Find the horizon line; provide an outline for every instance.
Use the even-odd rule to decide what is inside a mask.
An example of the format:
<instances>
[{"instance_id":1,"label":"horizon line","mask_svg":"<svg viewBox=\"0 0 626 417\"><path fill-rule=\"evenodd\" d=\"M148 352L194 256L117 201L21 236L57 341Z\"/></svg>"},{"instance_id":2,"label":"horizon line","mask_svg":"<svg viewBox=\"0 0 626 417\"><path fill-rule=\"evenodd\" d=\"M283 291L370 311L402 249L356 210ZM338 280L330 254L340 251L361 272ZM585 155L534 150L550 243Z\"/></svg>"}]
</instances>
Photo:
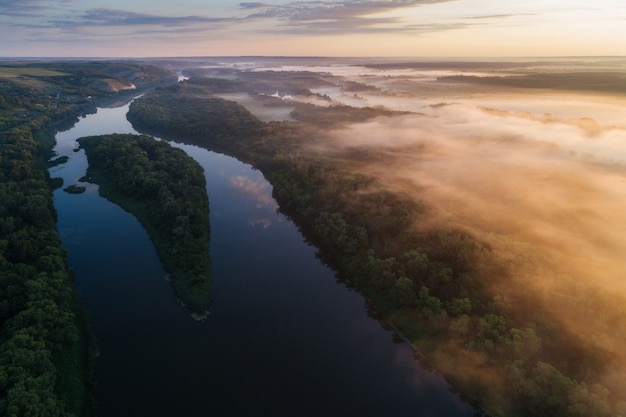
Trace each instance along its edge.
<instances>
[{"instance_id":1,"label":"horizon line","mask_svg":"<svg viewBox=\"0 0 626 417\"><path fill-rule=\"evenodd\" d=\"M607 58L626 58L626 55L538 55L492 56L381 56L334 56L312 55L190 55L186 56L0 56L0 60L67 60L149 60L172 59L209 59L214 58L247 59L255 58L268 59L416 59L441 60L450 59L454 60L465 59L491 59L495 60L502 59L556 59Z\"/></svg>"}]
</instances>

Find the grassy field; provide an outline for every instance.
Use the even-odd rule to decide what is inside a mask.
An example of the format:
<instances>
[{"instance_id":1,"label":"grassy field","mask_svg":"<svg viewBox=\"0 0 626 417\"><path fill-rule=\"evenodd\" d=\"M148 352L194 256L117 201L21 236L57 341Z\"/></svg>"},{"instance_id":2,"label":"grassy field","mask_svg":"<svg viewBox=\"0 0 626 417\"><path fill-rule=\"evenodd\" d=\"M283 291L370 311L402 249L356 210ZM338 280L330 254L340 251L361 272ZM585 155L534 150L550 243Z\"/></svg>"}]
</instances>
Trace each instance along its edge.
<instances>
[{"instance_id":1,"label":"grassy field","mask_svg":"<svg viewBox=\"0 0 626 417\"><path fill-rule=\"evenodd\" d=\"M9 66L7 67L0 67L0 77L10 78L14 78L22 76L42 77L47 76L64 76L69 74L53 70L42 68L32 67L17 67Z\"/></svg>"}]
</instances>

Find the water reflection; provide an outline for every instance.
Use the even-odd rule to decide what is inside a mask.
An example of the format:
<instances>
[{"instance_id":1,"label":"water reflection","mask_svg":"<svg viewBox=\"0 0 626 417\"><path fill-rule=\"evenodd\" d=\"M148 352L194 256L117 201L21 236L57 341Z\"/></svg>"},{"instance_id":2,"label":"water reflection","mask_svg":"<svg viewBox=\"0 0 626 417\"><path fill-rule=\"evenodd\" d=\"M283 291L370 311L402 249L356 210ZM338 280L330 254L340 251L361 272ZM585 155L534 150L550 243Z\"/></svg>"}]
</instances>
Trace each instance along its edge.
<instances>
[{"instance_id":1,"label":"water reflection","mask_svg":"<svg viewBox=\"0 0 626 417\"><path fill-rule=\"evenodd\" d=\"M272 223L283 220L281 216L275 215L278 209L278 205L272 196L272 187L266 180L256 180L240 175L230 177L230 183L232 190L239 194L239 198L244 198L253 200L255 205L256 210L250 213L249 224L253 226L259 225L265 228L269 227Z\"/></svg>"},{"instance_id":2,"label":"water reflection","mask_svg":"<svg viewBox=\"0 0 626 417\"><path fill-rule=\"evenodd\" d=\"M190 145L174 144L196 159L205 169L211 212L211 247L214 299L210 316L203 322L194 321L176 299L145 231L131 215L92 192L76 195L55 191L55 205L59 215L58 227L75 273L77 289L91 314L100 350L97 376L99 416L204 416L208 414L223 416L390 416L421 415L472 416L474 409L449 392L447 381L417 367L409 345L393 343L390 333L368 315L361 295L337 284L334 273L316 258L315 249L304 242L296 227L281 214L271 196L271 188L259 171L234 159ZM66 152L71 159L63 168L54 168L53 176L62 175L66 181L85 175L86 161L83 151L73 152L76 137L129 129L122 109L116 127L110 119L104 132L99 116L111 114L103 109L81 120L75 129L57 136L59 153Z\"/></svg>"}]
</instances>

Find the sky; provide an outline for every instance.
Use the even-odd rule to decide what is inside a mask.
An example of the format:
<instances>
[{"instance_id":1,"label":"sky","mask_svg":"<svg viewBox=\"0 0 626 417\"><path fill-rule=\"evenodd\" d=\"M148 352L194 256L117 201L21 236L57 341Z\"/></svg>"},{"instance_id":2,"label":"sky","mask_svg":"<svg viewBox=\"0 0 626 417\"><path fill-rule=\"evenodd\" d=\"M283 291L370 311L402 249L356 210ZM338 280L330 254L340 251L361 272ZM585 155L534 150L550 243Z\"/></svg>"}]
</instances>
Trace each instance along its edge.
<instances>
[{"instance_id":1,"label":"sky","mask_svg":"<svg viewBox=\"0 0 626 417\"><path fill-rule=\"evenodd\" d=\"M495 0L271 0L267 2L247 2L224 0L178 0L174 2L159 0L0 0L0 57L116 57L215 56L328 56L463 57L576 56L626 55L626 2L622 0L531 0L517 1Z\"/></svg>"}]
</instances>

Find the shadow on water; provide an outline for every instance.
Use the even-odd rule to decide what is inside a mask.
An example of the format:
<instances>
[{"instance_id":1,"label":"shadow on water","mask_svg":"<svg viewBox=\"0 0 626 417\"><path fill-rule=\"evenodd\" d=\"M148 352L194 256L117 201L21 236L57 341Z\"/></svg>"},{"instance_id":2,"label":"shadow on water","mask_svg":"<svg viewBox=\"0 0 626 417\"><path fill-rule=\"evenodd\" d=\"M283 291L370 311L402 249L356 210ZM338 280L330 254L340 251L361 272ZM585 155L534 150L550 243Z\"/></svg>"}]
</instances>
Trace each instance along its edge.
<instances>
[{"instance_id":1,"label":"shadow on water","mask_svg":"<svg viewBox=\"0 0 626 417\"><path fill-rule=\"evenodd\" d=\"M257 170L232 158L190 145L177 144L205 168L211 213L211 250L214 299L210 315L202 322L195 321L175 297L147 233L131 215L99 196L97 186L88 183L86 193L72 195L57 189L53 197L59 215L58 228L76 274L76 286L91 315L100 350L97 372L98 416L169 416L173 415L262 416L472 416L476 411L452 392L444 379L418 367L409 345L393 340L392 334L369 316L361 295L336 281L334 272L316 258L315 249L304 241L296 226L278 211L271 194L272 188ZM57 134L56 153L70 157L68 163L51 168L51 177L63 177L66 186L78 183L88 167L83 149L75 152L77 138L86 135L135 132L125 119L126 107L103 109L80 120L71 130Z\"/></svg>"}]
</instances>

